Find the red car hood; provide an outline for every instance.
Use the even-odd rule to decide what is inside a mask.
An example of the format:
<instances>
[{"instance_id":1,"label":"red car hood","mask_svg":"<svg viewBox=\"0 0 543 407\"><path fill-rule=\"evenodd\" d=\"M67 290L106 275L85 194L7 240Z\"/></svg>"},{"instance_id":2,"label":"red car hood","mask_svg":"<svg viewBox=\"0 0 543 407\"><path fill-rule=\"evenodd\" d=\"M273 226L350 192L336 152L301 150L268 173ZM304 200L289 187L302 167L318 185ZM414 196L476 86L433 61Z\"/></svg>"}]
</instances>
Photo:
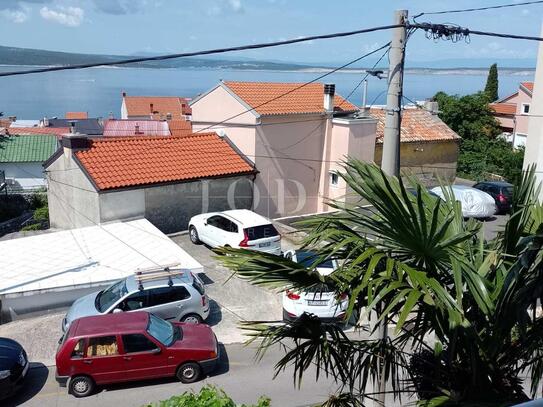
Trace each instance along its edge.
<instances>
[{"instance_id":1,"label":"red car hood","mask_svg":"<svg viewBox=\"0 0 543 407\"><path fill-rule=\"evenodd\" d=\"M205 324L178 323L174 324L178 326L182 329L182 338L171 345L172 348L176 348L206 350L214 351L217 347L217 343L215 335L209 326Z\"/></svg>"}]
</instances>

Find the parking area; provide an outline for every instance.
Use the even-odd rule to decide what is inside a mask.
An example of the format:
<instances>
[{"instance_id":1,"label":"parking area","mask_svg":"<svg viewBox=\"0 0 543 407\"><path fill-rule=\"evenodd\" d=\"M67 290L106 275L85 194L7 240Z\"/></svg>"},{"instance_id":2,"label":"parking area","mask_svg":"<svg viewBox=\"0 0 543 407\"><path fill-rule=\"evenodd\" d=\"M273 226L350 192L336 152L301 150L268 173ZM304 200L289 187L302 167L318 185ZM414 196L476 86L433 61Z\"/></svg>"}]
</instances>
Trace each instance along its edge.
<instances>
[{"instance_id":1,"label":"parking area","mask_svg":"<svg viewBox=\"0 0 543 407\"><path fill-rule=\"evenodd\" d=\"M204 267L204 272L201 277L205 284L207 293L210 298L211 312L206 323L211 325L219 341L225 344L240 343L245 340L243 332L239 327L239 322L247 320L280 320L282 316L281 299L280 295L264 288L254 286L236 277L227 269L221 266L215 258L215 254L205 245L195 245L191 243L188 235L179 235L171 238L175 243L185 250ZM52 312L37 313L32 316L5 324L0 326L0 337L9 337L21 343L28 353L31 361L48 366L54 365L54 356L56 352L57 342L61 335L61 322L66 310L57 310ZM294 248L294 243L286 237L282 239L283 250Z\"/></svg>"}]
</instances>

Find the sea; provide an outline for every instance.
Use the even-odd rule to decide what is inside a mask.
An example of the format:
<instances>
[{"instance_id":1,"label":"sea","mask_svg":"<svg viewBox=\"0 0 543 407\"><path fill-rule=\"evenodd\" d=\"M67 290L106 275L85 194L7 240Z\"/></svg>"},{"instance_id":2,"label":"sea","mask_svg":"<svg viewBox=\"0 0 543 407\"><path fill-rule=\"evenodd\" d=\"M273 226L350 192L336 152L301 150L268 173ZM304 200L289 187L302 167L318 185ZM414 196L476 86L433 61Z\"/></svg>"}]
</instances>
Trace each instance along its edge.
<instances>
[{"instance_id":1,"label":"sea","mask_svg":"<svg viewBox=\"0 0 543 407\"><path fill-rule=\"evenodd\" d=\"M88 111L90 117L120 117L122 91L129 95L178 96L193 98L215 86L221 80L289 82L304 82L313 80L326 73L326 69L310 69L302 71L234 70L199 68L166 68L98 67L79 70L62 71L6 77L0 77L0 111L6 116L15 116L19 119L39 119L45 117L63 117L66 111ZM404 79L404 90L405 100L420 101L430 98L439 91L461 95L472 93L484 89L487 75L486 70L462 69L434 70L415 69L406 71ZM351 94L350 101L359 105L362 100L362 86L358 86L364 74L362 69L331 74L318 81L336 84L336 92L345 97ZM527 69L502 72L499 77L499 96L505 96L516 91L520 82L533 80L535 71ZM380 105L386 102L386 78L380 80L375 77L369 77L367 105ZM0 72L21 71L36 68L24 66L0 66Z\"/></svg>"}]
</instances>

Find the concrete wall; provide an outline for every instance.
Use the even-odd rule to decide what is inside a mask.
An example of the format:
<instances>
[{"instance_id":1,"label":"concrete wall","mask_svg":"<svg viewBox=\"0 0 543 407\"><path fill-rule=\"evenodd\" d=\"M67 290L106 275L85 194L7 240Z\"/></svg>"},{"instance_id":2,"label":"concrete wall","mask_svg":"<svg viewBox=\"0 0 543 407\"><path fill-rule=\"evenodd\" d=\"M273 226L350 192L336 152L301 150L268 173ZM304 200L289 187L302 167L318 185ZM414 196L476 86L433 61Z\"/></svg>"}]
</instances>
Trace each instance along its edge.
<instances>
[{"instance_id":1,"label":"concrete wall","mask_svg":"<svg viewBox=\"0 0 543 407\"><path fill-rule=\"evenodd\" d=\"M23 162L19 163L0 163L0 170L5 171L5 179L13 179L15 183L11 188L34 189L45 186L45 175L43 171L42 163L34 162Z\"/></svg>"},{"instance_id":2,"label":"concrete wall","mask_svg":"<svg viewBox=\"0 0 543 407\"><path fill-rule=\"evenodd\" d=\"M400 159L401 171L405 174L416 174L423 183L432 184L436 182L438 177L451 182L456 176L456 169L457 165L459 144L455 141L442 141L440 142L414 143L401 143L400 152ZM376 144L375 153L375 162L380 165L382 157L382 144Z\"/></svg>"},{"instance_id":3,"label":"concrete wall","mask_svg":"<svg viewBox=\"0 0 543 407\"><path fill-rule=\"evenodd\" d=\"M50 223L52 228L67 229L89 226L92 226L100 221L100 214L98 194L95 190L92 184L80 169L69 153L64 153L47 168L48 196L48 200Z\"/></svg>"},{"instance_id":4,"label":"concrete wall","mask_svg":"<svg viewBox=\"0 0 543 407\"><path fill-rule=\"evenodd\" d=\"M100 221L105 222L114 221L120 219L127 219L143 217L145 214L145 189L137 189L135 190L128 190L112 192L105 192L100 194L99 204L100 206Z\"/></svg>"},{"instance_id":5,"label":"concrete wall","mask_svg":"<svg viewBox=\"0 0 543 407\"><path fill-rule=\"evenodd\" d=\"M229 178L219 178L199 181L145 188L145 217L164 233L171 233L186 230L191 217L197 214L208 212L232 209L251 209L253 198L253 188L252 177L233 177Z\"/></svg>"},{"instance_id":6,"label":"concrete wall","mask_svg":"<svg viewBox=\"0 0 543 407\"><path fill-rule=\"evenodd\" d=\"M348 158L352 158L367 162L374 161L376 130L377 120L370 118L346 119L348 118L337 118L332 120L332 135L331 152L329 156L328 173L333 172L343 172L343 167L342 162ZM347 196L352 195L352 191L347 186L343 179L339 178L338 185L331 185L329 173L326 181L327 188L323 191L325 200L333 200L346 201Z\"/></svg>"},{"instance_id":7,"label":"concrete wall","mask_svg":"<svg viewBox=\"0 0 543 407\"><path fill-rule=\"evenodd\" d=\"M318 115L290 115L262 117L262 123L257 129L256 154L256 167L259 172L256 181L259 197L258 202L255 201L256 212L271 218L312 213L318 212L319 186L324 144L325 116Z\"/></svg>"}]
</instances>

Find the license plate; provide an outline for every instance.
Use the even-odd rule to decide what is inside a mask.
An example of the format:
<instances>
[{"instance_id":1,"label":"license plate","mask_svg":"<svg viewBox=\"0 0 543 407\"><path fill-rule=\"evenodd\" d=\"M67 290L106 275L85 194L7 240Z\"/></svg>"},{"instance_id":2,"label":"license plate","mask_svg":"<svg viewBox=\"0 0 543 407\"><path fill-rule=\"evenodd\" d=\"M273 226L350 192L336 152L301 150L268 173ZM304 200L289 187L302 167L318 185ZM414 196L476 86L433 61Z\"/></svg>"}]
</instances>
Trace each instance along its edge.
<instances>
[{"instance_id":1,"label":"license plate","mask_svg":"<svg viewBox=\"0 0 543 407\"><path fill-rule=\"evenodd\" d=\"M328 301L326 300L308 300L308 305L313 306L324 306L328 304Z\"/></svg>"},{"instance_id":2,"label":"license plate","mask_svg":"<svg viewBox=\"0 0 543 407\"><path fill-rule=\"evenodd\" d=\"M269 247L271 244L271 242L266 242L268 243L263 243L259 244L259 247Z\"/></svg>"}]
</instances>

